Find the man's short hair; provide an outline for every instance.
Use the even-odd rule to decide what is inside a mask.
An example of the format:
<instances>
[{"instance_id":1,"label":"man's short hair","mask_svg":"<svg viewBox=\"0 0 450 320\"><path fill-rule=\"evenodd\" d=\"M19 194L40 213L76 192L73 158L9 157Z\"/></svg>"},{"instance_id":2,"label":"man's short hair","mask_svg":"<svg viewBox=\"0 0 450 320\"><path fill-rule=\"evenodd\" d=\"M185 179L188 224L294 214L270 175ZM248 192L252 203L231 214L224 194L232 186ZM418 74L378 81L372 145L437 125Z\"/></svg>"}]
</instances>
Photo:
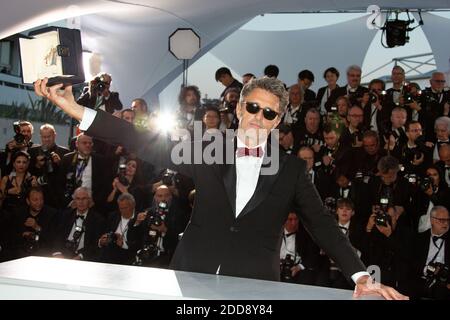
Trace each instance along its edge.
<instances>
[{"instance_id":1,"label":"man's short hair","mask_svg":"<svg viewBox=\"0 0 450 320\"><path fill-rule=\"evenodd\" d=\"M241 92L241 97L240 102L244 101L246 96L248 96L253 90L257 89L261 89L271 93L276 96L279 100L279 112L281 117L284 112L288 103L289 96L284 86L283 82L275 78L260 78L258 79L254 79L250 82L246 84L243 88Z\"/></svg>"},{"instance_id":2,"label":"man's short hair","mask_svg":"<svg viewBox=\"0 0 450 320\"><path fill-rule=\"evenodd\" d=\"M136 98L132 100L132 102L136 102L140 103L144 108L146 113L147 111L148 113L148 106L146 100L145 100L141 98Z\"/></svg>"},{"instance_id":3,"label":"man's short hair","mask_svg":"<svg viewBox=\"0 0 450 320\"><path fill-rule=\"evenodd\" d=\"M31 122L27 121L25 121L21 120L20 122L19 120L19 127L27 126L31 127L31 133L35 132L34 131L34 128Z\"/></svg>"},{"instance_id":4,"label":"man's short hair","mask_svg":"<svg viewBox=\"0 0 450 320\"><path fill-rule=\"evenodd\" d=\"M256 78L256 76L252 73L246 73L241 77L245 77Z\"/></svg>"},{"instance_id":5,"label":"man's short hair","mask_svg":"<svg viewBox=\"0 0 450 320\"><path fill-rule=\"evenodd\" d=\"M123 118L125 112L130 112L134 114L135 116L135 110L131 109L132 108L129 108L121 110L121 118Z\"/></svg>"},{"instance_id":6,"label":"man's short hair","mask_svg":"<svg viewBox=\"0 0 450 320\"><path fill-rule=\"evenodd\" d=\"M350 210L354 210L354 204L351 199L347 198L339 198L336 203L336 208L341 208L346 207L352 209Z\"/></svg>"},{"instance_id":7,"label":"man's short hair","mask_svg":"<svg viewBox=\"0 0 450 320\"><path fill-rule=\"evenodd\" d=\"M379 142L379 136L377 132L372 130L369 130L365 131L363 135L363 139L370 138L371 138L375 139L378 144Z\"/></svg>"},{"instance_id":8,"label":"man's short hair","mask_svg":"<svg viewBox=\"0 0 450 320\"><path fill-rule=\"evenodd\" d=\"M314 82L314 74L309 70L306 69L301 71L298 74L298 79L300 80L307 79L311 81L312 82Z\"/></svg>"},{"instance_id":9,"label":"man's short hair","mask_svg":"<svg viewBox=\"0 0 450 320\"><path fill-rule=\"evenodd\" d=\"M397 173L399 169L399 163L398 159L392 156L388 155L389 156L385 156L380 159L377 165L377 168L379 172L385 174L389 172L391 170L395 170Z\"/></svg>"},{"instance_id":10,"label":"man's short hair","mask_svg":"<svg viewBox=\"0 0 450 320\"><path fill-rule=\"evenodd\" d=\"M400 70L404 75L405 73L405 71L401 66L397 65L393 67L392 70L392 71L396 70Z\"/></svg>"},{"instance_id":11,"label":"man's short hair","mask_svg":"<svg viewBox=\"0 0 450 320\"><path fill-rule=\"evenodd\" d=\"M377 84L381 84L382 88L383 91L385 88L385 82L383 80L379 79L374 79L372 80L371 80L369 84L369 88L373 87L372 86L372 85Z\"/></svg>"},{"instance_id":12,"label":"man's short hair","mask_svg":"<svg viewBox=\"0 0 450 320\"><path fill-rule=\"evenodd\" d=\"M32 186L32 187L28 189L26 195L26 197L28 200L32 192L41 193L44 197L44 191L42 187L40 186Z\"/></svg>"},{"instance_id":13,"label":"man's short hair","mask_svg":"<svg viewBox=\"0 0 450 320\"><path fill-rule=\"evenodd\" d=\"M264 71L264 75L270 77L278 77L279 73L279 68L275 65L269 65L265 67Z\"/></svg>"},{"instance_id":14,"label":"man's short hair","mask_svg":"<svg viewBox=\"0 0 450 320\"><path fill-rule=\"evenodd\" d=\"M438 206L434 206L431 210L430 213L430 217L435 217L434 213L438 211L442 211L446 212L448 216L450 215L448 210L445 206L437 205Z\"/></svg>"},{"instance_id":15,"label":"man's short hair","mask_svg":"<svg viewBox=\"0 0 450 320\"><path fill-rule=\"evenodd\" d=\"M232 76L230 69L226 67L222 67L218 69L217 70L215 73L215 80L218 81L222 75L227 75Z\"/></svg>"},{"instance_id":16,"label":"man's short hair","mask_svg":"<svg viewBox=\"0 0 450 320\"><path fill-rule=\"evenodd\" d=\"M405 114L406 116L407 114L407 113L406 109L405 109L401 107L395 107L391 112L391 116L392 114L392 113L396 112L400 112Z\"/></svg>"},{"instance_id":17,"label":"man's short hair","mask_svg":"<svg viewBox=\"0 0 450 320\"><path fill-rule=\"evenodd\" d=\"M408 121L405 125L405 130L408 131L410 130L410 126L416 124L420 124L420 122L415 120L410 120L412 121Z\"/></svg>"},{"instance_id":18,"label":"man's short hair","mask_svg":"<svg viewBox=\"0 0 450 320\"><path fill-rule=\"evenodd\" d=\"M356 71L360 73L362 73L362 70L360 66L356 65L352 65L348 67L346 72L347 72L348 75L351 71Z\"/></svg>"},{"instance_id":19,"label":"man's short hair","mask_svg":"<svg viewBox=\"0 0 450 320\"><path fill-rule=\"evenodd\" d=\"M335 132L338 136L338 133L336 131L334 125L330 123L326 123L323 128L323 132L324 134L328 134L332 132Z\"/></svg>"},{"instance_id":20,"label":"man's short hair","mask_svg":"<svg viewBox=\"0 0 450 320\"><path fill-rule=\"evenodd\" d=\"M323 78L326 79L326 74L330 72L336 75L337 78L339 78L340 74L338 70L337 69L333 67L330 67L326 69L323 74Z\"/></svg>"},{"instance_id":21,"label":"man's short hair","mask_svg":"<svg viewBox=\"0 0 450 320\"><path fill-rule=\"evenodd\" d=\"M128 193L124 193L120 194L117 200L118 203L123 201L127 201L135 205L136 203L134 196Z\"/></svg>"},{"instance_id":22,"label":"man's short hair","mask_svg":"<svg viewBox=\"0 0 450 320\"><path fill-rule=\"evenodd\" d=\"M50 130L54 133L56 133L56 131L53 125L46 123L42 125L41 124L40 131L45 130Z\"/></svg>"},{"instance_id":23,"label":"man's short hair","mask_svg":"<svg viewBox=\"0 0 450 320\"><path fill-rule=\"evenodd\" d=\"M72 198L75 199L75 196L78 192L83 191L87 193L89 198L93 199L92 198L92 192L90 188L84 187L79 187L76 189L75 190L72 195Z\"/></svg>"},{"instance_id":24,"label":"man's short hair","mask_svg":"<svg viewBox=\"0 0 450 320\"><path fill-rule=\"evenodd\" d=\"M440 125L444 125L446 126L448 131L450 132L450 118L445 116L444 116L437 118L435 121L434 127L435 129Z\"/></svg>"}]
</instances>

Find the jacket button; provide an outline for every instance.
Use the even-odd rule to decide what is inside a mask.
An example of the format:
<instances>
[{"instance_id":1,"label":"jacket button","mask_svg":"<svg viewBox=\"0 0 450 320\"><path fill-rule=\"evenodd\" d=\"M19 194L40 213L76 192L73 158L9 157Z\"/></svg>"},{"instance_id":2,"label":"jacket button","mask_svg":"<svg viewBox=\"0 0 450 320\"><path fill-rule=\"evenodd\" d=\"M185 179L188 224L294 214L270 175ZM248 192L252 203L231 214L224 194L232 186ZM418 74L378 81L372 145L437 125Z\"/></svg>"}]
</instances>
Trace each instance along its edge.
<instances>
[{"instance_id":1,"label":"jacket button","mask_svg":"<svg viewBox=\"0 0 450 320\"><path fill-rule=\"evenodd\" d=\"M237 227L233 226L231 226L230 229L230 231L235 233L239 232L239 229Z\"/></svg>"}]
</instances>

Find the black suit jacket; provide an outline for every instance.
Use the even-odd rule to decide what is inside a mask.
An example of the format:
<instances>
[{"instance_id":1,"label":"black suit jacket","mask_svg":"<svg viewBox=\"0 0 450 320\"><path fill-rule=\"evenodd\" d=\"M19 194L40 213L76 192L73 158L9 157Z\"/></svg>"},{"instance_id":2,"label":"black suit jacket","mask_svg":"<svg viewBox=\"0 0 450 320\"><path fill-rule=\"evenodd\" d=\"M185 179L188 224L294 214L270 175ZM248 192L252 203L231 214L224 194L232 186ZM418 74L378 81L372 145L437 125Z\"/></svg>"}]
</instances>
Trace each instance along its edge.
<instances>
[{"instance_id":1,"label":"black suit jacket","mask_svg":"<svg viewBox=\"0 0 450 320\"><path fill-rule=\"evenodd\" d=\"M331 111L331 107L335 104L337 99L342 96L347 96L347 85L345 85L345 86L337 88L333 90L325 105L326 108L329 113ZM361 86L359 86L356 90L356 92L354 93L349 97L352 104L360 104L356 102L356 98L360 98L365 94L363 93L368 92L368 88Z\"/></svg>"},{"instance_id":2,"label":"black suit jacket","mask_svg":"<svg viewBox=\"0 0 450 320\"><path fill-rule=\"evenodd\" d=\"M319 105L320 105L321 101L327 90L328 86L320 87L317 93L316 99ZM334 90L335 90L340 87L337 84L336 88L331 91L330 95L330 97Z\"/></svg>"},{"instance_id":3,"label":"black suit jacket","mask_svg":"<svg viewBox=\"0 0 450 320\"><path fill-rule=\"evenodd\" d=\"M305 227L309 230L317 244L324 249L327 254L335 260L348 278L355 273L366 269L352 249L348 240L337 227L335 219L325 211L316 190L306 175L306 166L303 160L280 153L277 173L272 175L260 175L254 194L237 218L235 213L236 195L236 166L232 164L182 164L176 166L176 170L193 178L196 188L196 199L191 219L177 248L171 263L172 268L188 271L215 274L220 266L220 273L226 275L273 280L279 280L279 256L283 226L289 212L294 207ZM136 150L140 158L153 162L165 160L169 163L170 149L165 142L158 143L157 135L150 133L146 136L137 132L132 125L103 112L98 112L94 121L88 131L89 135L124 145L128 150ZM266 149L265 158L269 156L270 148Z\"/></svg>"},{"instance_id":4,"label":"black suit jacket","mask_svg":"<svg viewBox=\"0 0 450 320\"><path fill-rule=\"evenodd\" d=\"M108 99L104 99L104 103L106 112L111 113L115 112L117 110L121 110L123 106L119 98L119 93L115 92L110 92L110 95ZM97 98L97 96L91 94L89 90L89 87L85 87L82 93L78 99L77 98L77 103L84 106L89 108L94 109L96 104Z\"/></svg>"},{"instance_id":5,"label":"black suit jacket","mask_svg":"<svg viewBox=\"0 0 450 320\"><path fill-rule=\"evenodd\" d=\"M105 230L105 222L102 216L90 208L84 223L85 228L84 239L84 247L78 252L83 254L84 260L94 261L98 260L99 256L98 240ZM53 251L63 252L64 256L70 258L73 256L73 252L68 251L65 246L66 241L69 236L76 218L76 210L72 209L69 209L61 213L55 237Z\"/></svg>"},{"instance_id":6,"label":"black suit jacket","mask_svg":"<svg viewBox=\"0 0 450 320\"><path fill-rule=\"evenodd\" d=\"M109 163L106 158L101 155L94 153L91 154L92 162L92 194L96 210L104 214L107 194L110 190L111 173L109 170ZM66 188L68 173L75 172L76 168L73 161L77 154L76 152L71 152L64 156L60 163L60 182L61 188ZM62 201L67 206L67 199Z\"/></svg>"},{"instance_id":7,"label":"black suit jacket","mask_svg":"<svg viewBox=\"0 0 450 320\"><path fill-rule=\"evenodd\" d=\"M113 243L105 247L101 248L100 259L101 261L106 263L127 264L132 264L136 255L138 249L138 241L134 237L130 237L130 231L135 223L137 215L136 211L135 217L131 219L128 223L128 229L127 234L124 240L127 243L128 249L124 249L120 247ZM118 227L121 220L121 215L119 211L114 211L109 214L106 223L106 232L110 232L115 233Z\"/></svg>"}]
</instances>

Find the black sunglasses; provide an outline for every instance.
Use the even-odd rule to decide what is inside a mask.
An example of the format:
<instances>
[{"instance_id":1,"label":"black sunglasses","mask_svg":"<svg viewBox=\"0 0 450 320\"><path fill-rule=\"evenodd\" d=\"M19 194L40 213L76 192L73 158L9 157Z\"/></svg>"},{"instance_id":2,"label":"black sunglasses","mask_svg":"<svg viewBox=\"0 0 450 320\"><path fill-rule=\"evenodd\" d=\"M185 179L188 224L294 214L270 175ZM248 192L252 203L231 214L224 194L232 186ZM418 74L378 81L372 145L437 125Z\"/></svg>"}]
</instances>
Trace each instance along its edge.
<instances>
[{"instance_id":1,"label":"black sunglasses","mask_svg":"<svg viewBox=\"0 0 450 320\"><path fill-rule=\"evenodd\" d=\"M259 104L254 102L244 102L246 105L246 110L251 114L256 114L262 109L264 118L268 120L272 120L276 118L279 114L279 113L275 111L268 107L263 108L261 108Z\"/></svg>"}]
</instances>

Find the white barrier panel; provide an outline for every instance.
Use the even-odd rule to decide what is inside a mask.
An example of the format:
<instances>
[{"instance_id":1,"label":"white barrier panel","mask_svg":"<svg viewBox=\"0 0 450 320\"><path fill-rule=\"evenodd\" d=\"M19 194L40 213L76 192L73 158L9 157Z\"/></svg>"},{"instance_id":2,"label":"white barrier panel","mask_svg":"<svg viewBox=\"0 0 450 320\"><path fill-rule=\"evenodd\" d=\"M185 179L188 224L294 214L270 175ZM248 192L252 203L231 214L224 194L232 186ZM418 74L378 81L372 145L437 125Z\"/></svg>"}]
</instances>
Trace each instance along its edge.
<instances>
[{"instance_id":1,"label":"white barrier panel","mask_svg":"<svg viewBox=\"0 0 450 320\"><path fill-rule=\"evenodd\" d=\"M352 300L352 291L249 279L142 267L127 266L50 258L35 257L29 257L6 262L0 264L0 299L169 299L173 300L177 299L270 300L286 299L313 300Z\"/></svg>"}]
</instances>

